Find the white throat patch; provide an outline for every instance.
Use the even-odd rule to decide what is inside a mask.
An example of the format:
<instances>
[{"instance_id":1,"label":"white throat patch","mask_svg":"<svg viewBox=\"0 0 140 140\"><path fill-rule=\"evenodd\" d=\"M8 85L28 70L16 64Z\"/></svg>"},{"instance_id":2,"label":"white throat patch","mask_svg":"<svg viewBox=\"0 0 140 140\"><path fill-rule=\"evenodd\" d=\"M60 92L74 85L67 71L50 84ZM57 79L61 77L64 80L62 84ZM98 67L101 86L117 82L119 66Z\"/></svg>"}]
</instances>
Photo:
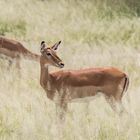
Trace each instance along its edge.
<instances>
[{"instance_id":1,"label":"white throat patch","mask_svg":"<svg viewBox=\"0 0 140 140\"><path fill-rule=\"evenodd\" d=\"M49 64L45 64L44 67L47 68L48 68Z\"/></svg>"}]
</instances>

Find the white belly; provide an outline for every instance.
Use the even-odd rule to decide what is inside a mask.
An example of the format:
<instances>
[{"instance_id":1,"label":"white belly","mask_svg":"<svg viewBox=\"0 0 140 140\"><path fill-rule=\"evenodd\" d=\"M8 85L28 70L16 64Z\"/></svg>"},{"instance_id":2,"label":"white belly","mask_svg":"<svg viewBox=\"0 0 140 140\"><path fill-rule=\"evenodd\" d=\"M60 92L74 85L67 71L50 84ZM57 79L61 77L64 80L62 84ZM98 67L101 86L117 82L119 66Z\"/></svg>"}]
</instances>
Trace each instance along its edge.
<instances>
[{"instance_id":1,"label":"white belly","mask_svg":"<svg viewBox=\"0 0 140 140\"><path fill-rule=\"evenodd\" d=\"M96 95L82 98L77 98L70 100L70 103L77 102L89 102L101 96L103 94L99 92L99 93L96 94Z\"/></svg>"},{"instance_id":2,"label":"white belly","mask_svg":"<svg viewBox=\"0 0 140 140\"><path fill-rule=\"evenodd\" d=\"M76 87L70 88L72 87L65 89L63 92L63 88L59 93L56 93L55 96L54 101L57 102L60 100L61 100L61 94L64 95L62 94L67 94L63 97L66 99L64 99L65 101L70 103L75 102L89 102L95 99L101 95L103 95L100 91L99 93L99 89L102 89L99 87L92 86L89 86L85 87Z\"/></svg>"}]
</instances>

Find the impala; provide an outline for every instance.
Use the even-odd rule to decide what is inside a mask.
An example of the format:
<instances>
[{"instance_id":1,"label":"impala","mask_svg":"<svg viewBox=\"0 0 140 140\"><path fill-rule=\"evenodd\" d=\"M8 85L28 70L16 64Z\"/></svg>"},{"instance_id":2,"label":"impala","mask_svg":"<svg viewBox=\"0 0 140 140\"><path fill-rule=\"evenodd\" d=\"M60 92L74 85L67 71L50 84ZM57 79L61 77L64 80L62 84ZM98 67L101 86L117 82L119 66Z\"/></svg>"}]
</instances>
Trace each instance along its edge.
<instances>
[{"instance_id":1,"label":"impala","mask_svg":"<svg viewBox=\"0 0 140 140\"><path fill-rule=\"evenodd\" d=\"M2 37L0 37L0 57L3 58L3 56L7 56L5 57L8 58L9 62L9 65L11 65L14 59L16 64L16 65L19 69L20 67L20 58L23 57L23 58L32 60L37 61L39 62L40 58L40 56L31 52L25 48L22 44L14 40L9 39Z\"/></svg>"},{"instance_id":2,"label":"impala","mask_svg":"<svg viewBox=\"0 0 140 140\"><path fill-rule=\"evenodd\" d=\"M105 98L110 104L113 109L116 110L116 103L120 103L122 106L121 101L124 91L126 91L128 87L129 81L128 76L123 72L115 68L109 67L95 68L91 68L80 70L64 70L51 73L49 73L48 67L52 65L59 68L63 68L64 64L62 60L57 56L56 51L61 41L55 44L51 47L47 47L44 41L42 41L41 44L41 51L40 64L41 68L40 83L42 87L46 92L48 98L52 100L56 103L56 107L58 107L61 109L60 118L63 118L64 113L67 109L67 104L71 102L78 101L87 101L99 93L102 93L105 97Z\"/></svg>"}]
</instances>

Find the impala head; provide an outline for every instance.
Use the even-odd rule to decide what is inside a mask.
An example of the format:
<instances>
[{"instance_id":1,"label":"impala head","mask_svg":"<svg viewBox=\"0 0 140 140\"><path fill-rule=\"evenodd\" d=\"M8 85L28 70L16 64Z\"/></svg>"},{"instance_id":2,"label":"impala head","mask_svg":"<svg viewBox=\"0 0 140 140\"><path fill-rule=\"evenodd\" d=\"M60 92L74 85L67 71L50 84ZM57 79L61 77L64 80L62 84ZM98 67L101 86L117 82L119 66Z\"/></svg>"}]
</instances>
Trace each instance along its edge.
<instances>
[{"instance_id":1,"label":"impala head","mask_svg":"<svg viewBox=\"0 0 140 140\"><path fill-rule=\"evenodd\" d=\"M48 47L46 46L45 41L42 41L41 44L41 49L40 50L41 54L42 54L40 59L41 63L43 63L44 66L51 65L56 67L63 68L64 66L64 64L61 59L57 56L56 51L57 50L59 45L60 45L61 41L58 42L53 45L54 46Z\"/></svg>"}]
</instances>

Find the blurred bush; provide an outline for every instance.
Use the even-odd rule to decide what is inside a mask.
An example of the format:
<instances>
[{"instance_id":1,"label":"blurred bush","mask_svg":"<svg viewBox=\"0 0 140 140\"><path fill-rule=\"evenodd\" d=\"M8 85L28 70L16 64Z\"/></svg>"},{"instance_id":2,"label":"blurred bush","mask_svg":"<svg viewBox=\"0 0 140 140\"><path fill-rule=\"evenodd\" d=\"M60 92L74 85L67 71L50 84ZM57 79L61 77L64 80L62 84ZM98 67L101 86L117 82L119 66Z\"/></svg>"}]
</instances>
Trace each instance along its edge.
<instances>
[{"instance_id":1,"label":"blurred bush","mask_svg":"<svg viewBox=\"0 0 140 140\"><path fill-rule=\"evenodd\" d=\"M19 21L0 21L0 35L3 35L4 36L9 33L13 34L17 36L25 36L26 32L26 22L22 20L17 20Z\"/></svg>"}]
</instances>

